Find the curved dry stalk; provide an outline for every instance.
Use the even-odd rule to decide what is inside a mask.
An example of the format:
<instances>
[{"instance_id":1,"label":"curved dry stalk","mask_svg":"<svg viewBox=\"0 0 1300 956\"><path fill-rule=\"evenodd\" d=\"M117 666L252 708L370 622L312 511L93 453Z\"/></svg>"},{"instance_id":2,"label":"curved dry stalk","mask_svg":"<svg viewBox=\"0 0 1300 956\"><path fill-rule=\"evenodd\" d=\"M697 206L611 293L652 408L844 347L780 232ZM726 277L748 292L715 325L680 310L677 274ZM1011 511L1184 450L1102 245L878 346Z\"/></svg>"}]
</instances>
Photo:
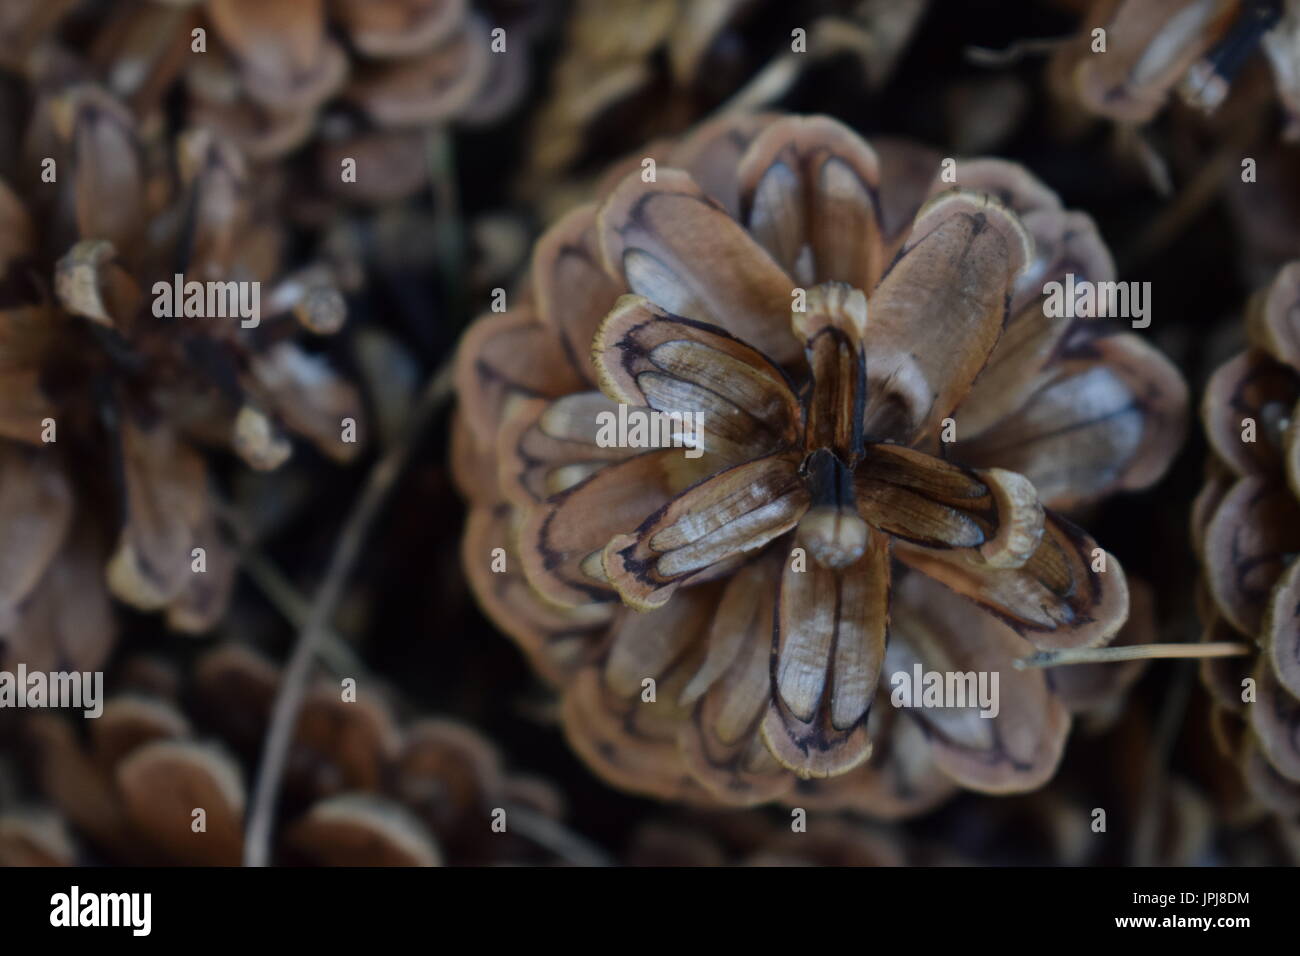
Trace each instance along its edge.
<instances>
[{"instance_id":1,"label":"curved dry stalk","mask_svg":"<svg viewBox=\"0 0 1300 956\"><path fill-rule=\"evenodd\" d=\"M1073 40L1073 35L1057 37L1035 38L1026 38L1014 41L1005 48L999 49L977 46L967 46L964 50L964 55L967 61L978 66L992 68L1002 68L1011 66L1029 57L1050 55Z\"/></svg>"},{"instance_id":2,"label":"curved dry stalk","mask_svg":"<svg viewBox=\"0 0 1300 956\"><path fill-rule=\"evenodd\" d=\"M1256 653L1256 649L1245 643L1231 642L1210 642L1206 643L1169 643L1090 648L1077 648L1038 652L1028 657L1016 660L1013 666L1018 670L1071 665L1154 659L1190 659L1247 656Z\"/></svg>"},{"instance_id":3,"label":"curved dry stalk","mask_svg":"<svg viewBox=\"0 0 1300 956\"><path fill-rule=\"evenodd\" d=\"M868 83L873 89L881 86L903 48L911 38L927 7L927 0L867 0L860 7L857 19L826 17L814 22L805 53L786 52L776 55L736 93L715 111L714 116L755 111L770 107L790 90L808 68L843 54L858 56L868 71Z\"/></svg>"},{"instance_id":4,"label":"curved dry stalk","mask_svg":"<svg viewBox=\"0 0 1300 956\"><path fill-rule=\"evenodd\" d=\"M1223 144L1200 166L1198 171L1165 208L1149 223L1132 243L1117 256L1121 273L1128 274L1165 249L1176 238L1219 196L1228 172L1239 166L1243 154L1256 139L1262 126L1257 114L1249 114L1233 127ZM1150 144L1135 131L1135 145L1151 152L1144 160L1163 163Z\"/></svg>"},{"instance_id":5,"label":"curved dry stalk","mask_svg":"<svg viewBox=\"0 0 1300 956\"><path fill-rule=\"evenodd\" d=\"M370 527L403 469L417 440L451 392L451 366L448 362L430 379L415 408L403 439L387 451L371 470L365 486L345 524L324 577L315 592L279 688L259 766L245 831L244 862L247 866L267 866L275 806L301 703L330 621L341 598L344 585L355 563Z\"/></svg>"}]
</instances>

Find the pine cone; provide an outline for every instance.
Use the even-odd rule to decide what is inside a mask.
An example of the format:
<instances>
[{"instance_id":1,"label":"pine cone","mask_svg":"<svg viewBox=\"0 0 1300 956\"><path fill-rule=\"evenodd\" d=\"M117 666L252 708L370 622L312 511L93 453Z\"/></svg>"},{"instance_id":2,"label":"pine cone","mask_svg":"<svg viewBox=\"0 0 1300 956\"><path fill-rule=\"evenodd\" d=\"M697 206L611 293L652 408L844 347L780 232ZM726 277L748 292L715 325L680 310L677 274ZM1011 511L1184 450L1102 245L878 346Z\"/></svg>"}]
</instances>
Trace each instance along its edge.
<instances>
[{"instance_id":1,"label":"pine cone","mask_svg":"<svg viewBox=\"0 0 1300 956\"><path fill-rule=\"evenodd\" d=\"M337 460L349 460L361 446L341 439L343 418L361 419L357 392L292 340L302 326L328 333L342 325L345 304L324 260L295 273L280 273L281 227L264 212L238 152L204 132L185 134L173 144L145 137L122 106L97 87L78 86L42 97L28 134L29 169L51 171L54 181L31 183L20 196L0 181L0 268L6 293L0 315L0 522L27 532L8 537L0 581L0 632L7 641L2 661L23 660L32 668L99 669L111 645L112 623L104 587L139 609L165 611L170 627L201 632L216 623L226 604L235 556L218 532L203 447L233 450L255 469L282 464L292 447L283 429L297 431ZM267 285L257 328L244 328L241 316L159 318L159 302L171 300L176 273L188 281Z\"/></svg>"},{"instance_id":2,"label":"pine cone","mask_svg":"<svg viewBox=\"0 0 1300 956\"><path fill-rule=\"evenodd\" d=\"M46 3L15 12L9 31L0 30L0 49L14 51L6 59L39 79L55 68L94 78L129 107L142 124L164 116L168 98L182 92L189 124L214 130L256 164L268 164L311 144L322 185L340 199L387 201L407 197L427 183L426 129L452 121L489 122L501 116L521 97L528 75L527 47L532 17L526 7L507 22L505 36L492 37L493 24L465 0L144 0L125 0L109 4L62 4L59 13L78 28L78 56L57 49L59 19ZM345 157L356 161L356 179L343 182L340 165ZM49 41L48 47L24 48L35 37Z\"/></svg>"},{"instance_id":3,"label":"pine cone","mask_svg":"<svg viewBox=\"0 0 1300 956\"><path fill-rule=\"evenodd\" d=\"M1295 43L1300 26L1300 10L1292 0L1094 0L1073 40L1059 50L1049 67L1053 83L1060 94L1090 113L1123 123L1146 123L1164 108L1175 90L1185 102L1208 114L1222 105L1238 75L1251 61L1254 50L1262 49L1271 68L1275 94L1290 118L1287 138L1300 136L1300 50Z\"/></svg>"},{"instance_id":4,"label":"pine cone","mask_svg":"<svg viewBox=\"0 0 1300 956\"><path fill-rule=\"evenodd\" d=\"M917 813L962 787L996 793L1032 789L1052 776L1069 730L1071 709L1044 672L1010 666L1036 649L1093 646L1110 641L1128 616L1128 590L1119 563L1060 513L1157 480L1181 441L1187 392L1176 369L1138 337L1092 321L1047 317L1043 284L1066 274L1108 281L1112 262L1094 227L1018 166L994 160L963 160L955 189L942 181L938 157L901 142L868 143L829 118L751 117L713 123L659 155L653 183L637 169L550 228L535 246L529 295L511 311L481 319L464 337L458 363L459 419L453 459L472 509L462 557L480 602L563 694L565 733L584 759L615 785L669 799L738 805L782 799L812 808L857 807L886 817ZM963 710L890 707L891 675L914 669L1000 673L1001 713L989 720ZM621 408L703 414L704 449L607 447L597 429Z\"/></svg>"},{"instance_id":5,"label":"pine cone","mask_svg":"<svg viewBox=\"0 0 1300 956\"><path fill-rule=\"evenodd\" d=\"M1250 790L1267 807L1293 818L1300 810L1300 564L1293 559L1300 550L1300 416L1296 411L1300 394L1300 262L1292 262L1280 271L1271 284L1251 298L1246 319L1249 347L1215 371L1207 386L1202 409L1205 430L1213 453L1202 492L1195 503L1192 524L1193 540L1202 563L1203 577L1198 596L1207 641L1242 640L1259 650L1250 658L1211 659L1202 663L1202 675L1215 700L1215 727L1221 746L1237 760Z\"/></svg>"},{"instance_id":6,"label":"pine cone","mask_svg":"<svg viewBox=\"0 0 1300 956\"><path fill-rule=\"evenodd\" d=\"M279 679L278 668L244 645L223 644L202 655L183 688L164 668L140 659L122 668L122 689L110 698L83 743L65 718L44 713L29 718L28 733L36 745L39 786L47 804L0 816L0 857L73 864L76 840L56 839L73 832L109 862L119 864L238 865L242 854L247 779L260 750ZM305 697L286 769L285 798L288 817L277 839L278 856L286 862L362 866L544 862L546 858L511 828L511 812L520 807L554 818L562 812L561 796L544 781L505 772L493 746L472 728L453 720L427 717L399 722L385 693L366 681L354 701L342 701L339 683L323 677ZM505 810L505 832L494 832L494 810ZM194 810L203 808L205 828L196 832Z\"/></svg>"}]
</instances>

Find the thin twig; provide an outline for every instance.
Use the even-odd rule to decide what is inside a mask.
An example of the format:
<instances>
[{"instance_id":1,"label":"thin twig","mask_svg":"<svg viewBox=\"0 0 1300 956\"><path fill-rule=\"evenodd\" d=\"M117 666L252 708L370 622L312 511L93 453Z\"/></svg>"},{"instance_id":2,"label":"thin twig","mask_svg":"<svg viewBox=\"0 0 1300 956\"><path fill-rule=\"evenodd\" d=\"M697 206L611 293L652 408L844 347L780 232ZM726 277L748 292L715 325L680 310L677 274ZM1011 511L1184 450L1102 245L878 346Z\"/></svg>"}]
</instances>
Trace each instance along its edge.
<instances>
[{"instance_id":1,"label":"thin twig","mask_svg":"<svg viewBox=\"0 0 1300 956\"><path fill-rule=\"evenodd\" d=\"M447 310L458 319L469 313L466 283L465 250L466 246L465 229L459 205L456 183L455 158L452 139L446 129L436 126L426 137L426 155L429 168L431 195L435 210L434 229L441 273L446 292Z\"/></svg>"},{"instance_id":2,"label":"thin twig","mask_svg":"<svg viewBox=\"0 0 1300 956\"><path fill-rule=\"evenodd\" d=\"M280 684L260 762L245 833L244 860L246 866L264 866L268 863L274 812L298 714L324 634L342 596L343 587L359 555L369 529L401 473L417 441L451 392L451 368L448 362L429 381L414 410L403 440L390 449L373 467L341 533L325 575L314 594L308 616L304 622Z\"/></svg>"},{"instance_id":3,"label":"thin twig","mask_svg":"<svg viewBox=\"0 0 1300 956\"><path fill-rule=\"evenodd\" d=\"M737 92L717 108L712 115L716 117L744 112L755 112L770 106L789 92L806 70L842 54L855 54L865 63L884 59L878 40L871 30L860 25L830 17L815 22L804 53L789 51L776 55ZM911 20L903 29L909 35L922 9L918 6Z\"/></svg>"},{"instance_id":4,"label":"thin twig","mask_svg":"<svg viewBox=\"0 0 1300 956\"><path fill-rule=\"evenodd\" d=\"M1118 123L1113 127L1114 140L1120 150L1131 154L1140 164L1152 188L1161 199L1167 199L1174 193L1174 184L1169 162L1152 141L1141 126L1130 123ZM1218 185L1215 181L1207 179L1204 169L1193 186L1183 190L1176 202L1166 207L1166 215L1172 210L1185 210L1185 215L1192 215L1199 209L1204 197L1213 193L1205 193L1204 189ZM1178 215L1168 215L1168 219L1176 224Z\"/></svg>"},{"instance_id":5,"label":"thin twig","mask_svg":"<svg viewBox=\"0 0 1300 956\"><path fill-rule=\"evenodd\" d=\"M248 548L241 551L240 559L241 567L267 599L296 630L301 630L306 624L310 611L310 603L272 560L256 548ZM355 675L364 670L364 666L351 644L332 628L326 627L321 642L320 657L335 674Z\"/></svg>"},{"instance_id":6,"label":"thin twig","mask_svg":"<svg viewBox=\"0 0 1300 956\"><path fill-rule=\"evenodd\" d=\"M1227 642L1204 643L1168 643L1040 651L1028 657L1016 660L1013 666L1018 670L1070 665L1153 659L1183 659L1246 656L1255 653L1255 649L1245 643Z\"/></svg>"},{"instance_id":7,"label":"thin twig","mask_svg":"<svg viewBox=\"0 0 1300 956\"><path fill-rule=\"evenodd\" d=\"M1151 745L1148 749L1148 760L1131 850L1131 865L1142 866L1154 865L1157 853L1162 820L1160 814L1164 798L1168 791L1169 777L1167 769L1174 746L1180 734L1195 678L1195 668L1186 662L1177 666L1160 712Z\"/></svg>"},{"instance_id":8,"label":"thin twig","mask_svg":"<svg viewBox=\"0 0 1300 956\"><path fill-rule=\"evenodd\" d=\"M261 759L245 832L244 861L247 866L266 866L269 860L271 834L281 781L301 703L327 628L342 596L343 587L364 542L368 530L396 482L418 440L452 390L452 368L449 360L433 375L417 401L403 435L373 466L366 483L344 526L325 575L315 593L279 687ZM435 128L426 139L432 189L437 210L441 265L453 314L460 315L464 312L463 260L464 232L456 202L454 153L451 140L445 129Z\"/></svg>"},{"instance_id":9,"label":"thin twig","mask_svg":"<svg viewBox=\"0 0 1300 956\"><path fill-rule=\"evenodd\" d=\"M1256 138L1261 127L1258 116L1251 114L1237 124L1225 141L1181 190L1171 203L1155 216L1142 232L1118 257L1122 274L1128 274L1167 247L1220 194L1229 171L1240 166L1243 153ZM1150 148L1146 140L1138 140Z\"/></svg>"},{"instance_id":10,"label":"thin twig","mask_svg":"<svg viewBox=\"0 0 1300 956\"><path fill-rule=\"evenodd\" d=\"M976 46L965 47L964 54L967 62L983 67L998 68L1010 66L1030 56L1049 55L1073 40L1072 36L1043 38L1027 38L1015 41L1003 49L998 49Z\"/></svg>"},{"instance_id":11,"label":"thin twig","mask_svg":"<svg viewBox=\"0 0 1300 956\"><path fill-rule=\"evenodd\" d=\"M806 59L792 53L786 53L774 58L765 66L741 89L719 107L713 115L720 116L735 113L756 111L769 105L784 96L798 77Z\"/></svg>"},{"instance_id":12,"label":"thin twig","mask_svg":"<svg viewBox=\"0 0 1300 956\"><path fill-rule=\"evenodd\" d=\"M239 555L239 569L254 583L274 609L297 630L301 630L307 619L310 603L273 560L254 543L255 538L238 510L214 491L214 512L235 540ZM333 629L327 628L321 644L321 657L336 674L356 674L362 670L361 662L351 645Z\"/></svg>"},{"instance_id":13,"label":"thin twig","mask_svg":"<svg viewBox=\"0 0 1300 956\"><path fill-rule=\"evenodd\" d=\"M613 861L599 847L555 820L531 808L515 805L506 809L510 828L569 863L578 866L601 867L614 866Z\"/></svg>"}]
</instances>

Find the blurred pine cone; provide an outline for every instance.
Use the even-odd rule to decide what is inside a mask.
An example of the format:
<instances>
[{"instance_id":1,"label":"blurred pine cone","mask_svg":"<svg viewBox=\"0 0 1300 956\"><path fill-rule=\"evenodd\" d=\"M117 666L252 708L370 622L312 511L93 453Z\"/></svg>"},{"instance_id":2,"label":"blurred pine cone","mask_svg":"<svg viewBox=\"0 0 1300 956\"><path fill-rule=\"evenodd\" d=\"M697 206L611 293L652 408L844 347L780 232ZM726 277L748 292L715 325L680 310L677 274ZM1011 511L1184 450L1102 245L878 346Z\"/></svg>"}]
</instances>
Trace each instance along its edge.
<instances>
[{"instance_id":1,"label":"blurred pine cone","mask_svg":"<svg viewBox=\"0 0 1300 956\"><path fill-rule=\"evenodd\" d=\"M1198 595L1207 641L1244 640L1259 652L1251 657L1208 660L1202 663L1202 675L1215 700L1214 724L1220 744L1238 764L1252 793L1264 805L1293 819L1300 811L1300 598L1300 500L1300 328L1300 262L1292 262L1251 299L1245 320L1250 347L1216 370L1207 385L1201 413L1213 455L1207 467L1206 483L1194 506L1192 532L1204 575Z\"/></svg>"},{"instance_id":2,"label":"blurred pine cone","mask_svg":"<svg viewBox=\"0 0 1300 956\"><path fill-rule=\"evenodd\" d=\"M660 136L680 134L763 69L767 72L755 93L764 104L779 98L806 65L842 54L858 58L868 86L878 86L888 76L926 8L927 0L816 0L793 7L778 0L576 0L551 78L551 90L534 123L528 176L539 201L550 202L555 180L573 172L600 143L642 143ZM803 29L803 52L792 52L792 28Z\"/></svg>"},{"instance_id":3,"label":"blurred pine cone","mask_svg":"<svg viewBox=\"0 0 1300 956\"><path fill-rule=\"evenodd\" d=\"M218 531L203 447L233 450L255 469L276 468L292 450L284 429L305 435L330 457L348 461L362 445L341 440L343 418L361 419L359 395L323 361L292 342L303 325L323 334L339 329L346 312L334 268L323 259L291 274L281 271L282 226L264 210L238 151L204 132L182 134L174 143L142 132L126 109L96 86L76 86L41 97L28 131L26 167L34 179L18 192L0 180L0 273L5 291L0 323L0 523L25 532L7 537L0 572L0 667L22 659L29 667L98 670L110 649L112 626L104 588L140 609L165 611L169 625L183 631L206 631L220 618L230 588L235 556ZM171 288L176 274L198 282L266 283L258 328L241 328L241 318L158 318L156 282Z\"/></svg>"},{"instance_id":4,"label":"blurred pine cone","mask_svg":"<svg viewBox=\"0 0 1300 956\"><path fill-rule=\"evenodd\" d=\"M1043 285L1066 274L1109 281L1114 266L1093 225L1017 165L994 160L963 160L957 189L940 180L939 157L905 143L865 141L826 117L721 119L659 154L653 183L632 160L612 172L599 200L572 211L538 240L524 303L475 323L461 345L457 381L461 403L453 458L472 509L462 557L479 601L564 696L564 728L574 748L606 779L629 790L703 803L748 804L780 799L813 809L849 806L886 817L917 813L962 787L995 793L1034 789L1054 773L1071 723L1066 684L1011 664L1039 648L1094 646L1111 640L1129 613L1124 572L1087 534L1057 514L1157 480L1181 441L1187 392L1178 371L1140 338L1094 321L1047 317ZM1002 711L986 720L974 711L889 707L891 673L930 670L999 672ZM704 454L602 446L598 414L620 407L704 413ZM657 682L656 703L641 702L646 678Z\"/></svg>"},{"instance_id":5,"label":"blurred pine cone","mask_svg":"<svg viewBox=\"0 0 1300 956\"><path fill-rule=\"evenodd\" d=\"M1255 63L1255 51L1262 49L1272 73L1274 92L1288 116L1287 139L1300 137L1300 6L1292 0L1093 0L1075 37L1054 56L1049 73L1059 94L1090 113L1123 123L1144 123L1156 117L1176 90L1183 101L1205 113L1212 113L1224 102L1239 74ZM1103 39L1096 31L1104 31L1104 50L1096 47Z\"/></svg>"},{"instance_id":6,"label":"blurred pine cone","mask_svg":"<svg viewBox=\"0 0 1300 956\"><path fill-rule=\"evenodd\" d=\"M518 101L528 79L528 40L542 4L505 2L472 4L467 0L164 0L119 0L113 3L27 4L23 2L0 25L0 64L19 69L39 81L55 71L96 79L125 104L142 123L159 118L176 92L183 92L187 122L211 129L234 144L255 164L280 159L310 143L314 151L320 186L343 200L385 201L403 198L427 183L426 129L452 121L487 122L498 118ZM356 180L343 183L340 166L344 157L356 160ZM505 14L499 24L486 12L493 5Z\"/></svg>"},{"instance_id":7,"label":"blurred pine cone","mask_svg":"<svg viewBox=\"0 0 1300 956\"><path fill-rule=\"evenodd\" d=\"M0 862L41 859L65 865L78 861L72 846L88 843L96 860L118 864L238 865L242 855L246 780L262 744L279 679L278 668L244 645L223 644L204 654L183 681L153 662L137 659L120 670L121 689L109 699L100 718L88 722L89 739L82 741L66 718L45 713L28 719L44 804L11 811L0 818ZM512 814L537 813L554 819L563 812L561 795L544 781L505 772L495 748L473 729L456 721L429 717L400 722L386 694L367 679L353 701L342 701L339 682L323 677L306 695L286 768L284 825L276 840L277 857L286 862L363 866L548 862L551 858L522 836ZM195 832L193 810L204 809L206 830ZM494 813L504 809L505 831L494 831Z\"/></svg>"}]
</instances>

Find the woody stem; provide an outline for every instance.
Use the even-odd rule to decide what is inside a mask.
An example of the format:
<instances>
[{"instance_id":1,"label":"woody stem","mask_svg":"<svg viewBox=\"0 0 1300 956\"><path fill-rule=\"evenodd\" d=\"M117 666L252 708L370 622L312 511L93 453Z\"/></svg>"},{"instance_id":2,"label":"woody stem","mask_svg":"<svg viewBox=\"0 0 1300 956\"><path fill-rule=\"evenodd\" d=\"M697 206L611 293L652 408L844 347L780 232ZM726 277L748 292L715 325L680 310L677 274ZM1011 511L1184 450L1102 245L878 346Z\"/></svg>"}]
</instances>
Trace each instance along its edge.
<instances>
[{"instance_id":1,"label":"woody stem","mask_svg":"<svg viewBox=\"0 0 1300 956\"><path fill-rule=\"evenodd\" d=\"M1256 649L1245 643L1231 642L1210 642L1206 643L1163 643L1157 644L1041 651L1014 662L1015 669L1020 670L1060 666L1135 660L1216 658L1246 656L1255 653Z\"/></svg>"},{"instance_id":2,"label":"woody stem","mask_svg":"<svg viewBox=\"0 0 1300 956\"><path fill-rule=\"evenodd\" d=\"M344 584L356 562L369 529L399 477L414 445L451 392L451 368L446 364L430 379L407 425L404 440L398 442L373 466L366 484L344 525L325 576L314 594L283 677L273 709L247 820L244 851L245 866L265 866L269 863L271 834L282 774L289 753L300 707L330 622L343 594Z\"/></svg>"}]
</instances>

